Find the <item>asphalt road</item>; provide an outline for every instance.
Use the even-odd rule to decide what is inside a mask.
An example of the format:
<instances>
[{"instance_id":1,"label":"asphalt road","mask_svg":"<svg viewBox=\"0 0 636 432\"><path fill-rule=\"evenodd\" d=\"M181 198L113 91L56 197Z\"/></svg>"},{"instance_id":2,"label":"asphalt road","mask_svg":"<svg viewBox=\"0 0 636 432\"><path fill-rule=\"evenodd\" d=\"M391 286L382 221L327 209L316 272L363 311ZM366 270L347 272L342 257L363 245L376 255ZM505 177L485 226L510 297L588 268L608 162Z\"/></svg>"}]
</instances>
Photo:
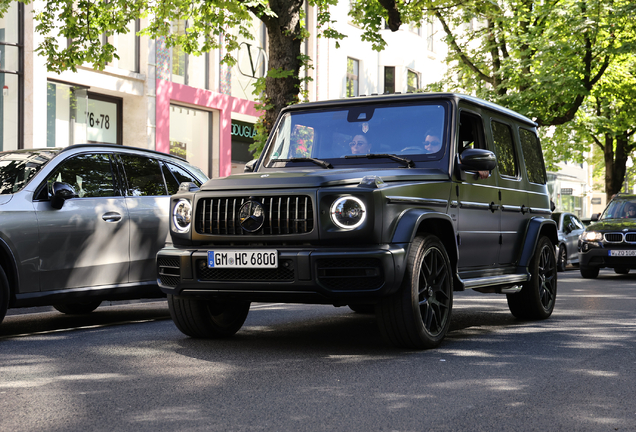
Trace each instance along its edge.
<instances>
[{"instance_id":1,"label":"asphalt road","mask_svg":"<svg viewBox=\"0 0 636 432\"><path fill-rule=\"evenodd\" d=\"M101 307L89 316L71 317L47 310L8 316L0 327L0 431L164 431L183 430L240 431L499 431L636 431L636 275L619 276L604 270L598 280L583 280L577 270L560 273L556 310L549 320L538 322L519 322L509 313L504 296L472 292L456 293L451 330L441 348L420 352L395 349L382 340L373 316L353 313L346 307L254 304L243 329L233 339L214 341L188 339L178 331L170 319L165 301Z\"/></svg>"}]
</instances>

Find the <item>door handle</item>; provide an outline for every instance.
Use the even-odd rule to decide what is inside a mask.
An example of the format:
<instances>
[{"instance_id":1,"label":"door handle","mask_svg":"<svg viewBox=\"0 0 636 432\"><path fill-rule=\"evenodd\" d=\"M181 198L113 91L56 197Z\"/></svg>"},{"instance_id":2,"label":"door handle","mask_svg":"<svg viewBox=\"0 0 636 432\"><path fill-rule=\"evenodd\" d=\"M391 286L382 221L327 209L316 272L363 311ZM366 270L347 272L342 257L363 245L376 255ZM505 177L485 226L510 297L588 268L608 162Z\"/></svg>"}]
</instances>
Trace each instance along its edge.
<instances>
[{"instance_id":1,"label":"door handle","mask_svg":"<svg viewBox=\"0 0 636 432\"><path fill-rule=\"evenodd\" d=\"M495 211L499 209L500 205L493 202L491 202L489 206L490 210L494 213Z\"/></svg>"},{"instance_id":2,"label":"door handle","mask_svg":"<svg viewBox=\"0 0 636 432\"><path fill-rule=\"evenodd\" d=\"M102 219L107 222L117 222L121 220L122 218L121 214L120 214L116 212L108 212L102 215Z\"/></svg>"}]
</instances>

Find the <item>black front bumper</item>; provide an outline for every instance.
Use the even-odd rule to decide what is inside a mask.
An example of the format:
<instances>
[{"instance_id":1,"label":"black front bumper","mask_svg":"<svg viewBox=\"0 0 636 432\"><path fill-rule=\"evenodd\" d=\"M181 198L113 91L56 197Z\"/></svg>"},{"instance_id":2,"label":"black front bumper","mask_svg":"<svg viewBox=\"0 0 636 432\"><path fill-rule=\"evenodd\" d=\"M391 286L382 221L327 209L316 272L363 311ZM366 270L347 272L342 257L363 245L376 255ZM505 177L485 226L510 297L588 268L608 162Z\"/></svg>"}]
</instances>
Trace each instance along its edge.
<instances>
[{"instance_id":1,"label":"black front bumper","mask_svg":"<svg viewBox=\"0 0 636 432\"><path fill-rule=\"evenodd\" d=\"M605 247L593 246L583 243L580 248L579 257L579 262L581 267L600 268L621 268L636 269L636 256L613 256L612 253L624 254L628 254L635 250L636 250L636 245L632 248L628 249L624 247Z\"/></svg>"},{"instance_id":2,"label":"black front bumper","mask_svg":"<svg viewBox=\"0 0 636 432\"><path fill-rule=\"evenodd\" d=\"M214 269L207 266L207 249L182 249L174 247L166 247L157 254L158 284L164 293L179 296L189 296L267 302L287 302L333 304L340 305L352 303L372 303L380 297L392 293L400 286L404 272L405 245L379 245L374 248L278 248L278 268L272 269L239 268L235 269Z\"/></svg>"}]
</instances>

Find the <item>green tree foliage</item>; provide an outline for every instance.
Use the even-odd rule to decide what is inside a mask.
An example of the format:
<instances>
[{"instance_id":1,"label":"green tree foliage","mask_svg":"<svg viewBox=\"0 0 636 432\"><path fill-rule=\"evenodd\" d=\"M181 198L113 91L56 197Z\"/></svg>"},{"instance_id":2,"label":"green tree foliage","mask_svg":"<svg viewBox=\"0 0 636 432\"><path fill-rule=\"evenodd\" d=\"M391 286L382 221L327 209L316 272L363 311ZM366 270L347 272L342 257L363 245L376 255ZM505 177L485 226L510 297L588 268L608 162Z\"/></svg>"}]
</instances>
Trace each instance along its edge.
<instances>
[{"instance_id":1,"label":"green tree foliage","mask_svg":"<svg viewBox=\"0 0 636 432\"><path fill-rule=\"evenodd\" d=\"M83 0L45 0L41 9L35 10L36 31L44 36L44 42L35 50L46 59L46 65L49 71L60 72L68 70L75 71L78 65L87 64L101 71L113 58L119 58L113 45L103 41L103 35L125 34L129 31L128 24L135 19L146 18L147 25L139 34L154 37L164 37L167 47L178 46L186 53L196 55L220 48L223 43L226 54L222 61L233 66L236 61L233 56L239 46L239 37L251 39L251 13L259 18L266 26L268 33L268 73L259 89L263 91L260 107L267 109L260 122L263 137L269 132L280 110L287 105L298 102L301 89L300 71L302 67L310 67L308 58L301 54L301 43L308 35L301 22L304 0L137 0L113 0L105 1ZM345 37L332 28L332 22L328 9L329 5L337 4L337 0L307 0L307 4L318 7L318 24L323 36L338 38ZM172 24L180 20L188 20L186 32L179 34L171 32ZM0 14L4 13L12 0L0 0ZM27 4L31 0L19 0ZM66 39L73 41L67 46Z\"/></svg>"},{"instance_id":2,"label":"green tree foliage","mask_svg":"<svg viewBox=\"0 0 636 432\"><path fill-rule=\"evenodd\" d=\"M606 192L610 195L618 191L624 178L626 158L633 152L634 117L627 105L635 99L632 84L635 62L626 64L625 59L636 54L636 3L631 0L421 0L356 0L352 15L357 23L365 29L364 39L371 41L376 49L381 50L386 45L380 33L382 22L374 16L383 15L394 32L403 23L434 19L441 23L448 48L449 73L445 80L430 86L427 90L439 90L467 92L511 108L535 120L544 139L544 150L549 166L560 160L580 160L593 142L603 152L606 169Z\"/></svg>"},{"instance_id":3,"label":"green tree foliage","mask_svg":"<svg viewBox=\"0 0 636 432\"><path fill-rule=\"evenodd\" d=\"M631 56L624 55L615 60L584 102L575 119L569 123L556 128L553 135L545 138L545 142L549 142L557 154L564 155L570 160L581 159L583 152L594 146L593 155L599 155L596 160L604 169L604 187L608 200L614 194L620 191L626 178L628 157L634 156L636 148L636 81L636 60Z\"/></svg>"}]
</instances>

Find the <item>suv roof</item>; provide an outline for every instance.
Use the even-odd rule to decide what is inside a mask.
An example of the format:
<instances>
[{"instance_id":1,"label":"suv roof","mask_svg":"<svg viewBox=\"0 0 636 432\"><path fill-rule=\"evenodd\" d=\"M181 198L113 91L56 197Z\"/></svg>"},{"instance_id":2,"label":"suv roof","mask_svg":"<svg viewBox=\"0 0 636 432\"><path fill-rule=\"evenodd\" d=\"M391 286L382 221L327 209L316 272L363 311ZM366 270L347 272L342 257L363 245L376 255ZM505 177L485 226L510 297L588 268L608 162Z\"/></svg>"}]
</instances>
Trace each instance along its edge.
<instances>
[{"instance_id":1,"label":"suv roof","mask_svg":"<svg viewBox=\"0 0 636 432\"><path fill-rule=\"evenodd\" d=\"M341 107L354 104L366 103L399 102L403 102L412 100L443 99L451 100L455 102L462 100L478 106L500 112L535 127L537 126L536 122L512 110L476 97L454 93L440 93L425 93L389 94L379 95L373 94L369 96L362 95L357 97L346 98L296 104L283 109L282 112L311 108L324 107Z\"/></svg>"}]
</instances>

